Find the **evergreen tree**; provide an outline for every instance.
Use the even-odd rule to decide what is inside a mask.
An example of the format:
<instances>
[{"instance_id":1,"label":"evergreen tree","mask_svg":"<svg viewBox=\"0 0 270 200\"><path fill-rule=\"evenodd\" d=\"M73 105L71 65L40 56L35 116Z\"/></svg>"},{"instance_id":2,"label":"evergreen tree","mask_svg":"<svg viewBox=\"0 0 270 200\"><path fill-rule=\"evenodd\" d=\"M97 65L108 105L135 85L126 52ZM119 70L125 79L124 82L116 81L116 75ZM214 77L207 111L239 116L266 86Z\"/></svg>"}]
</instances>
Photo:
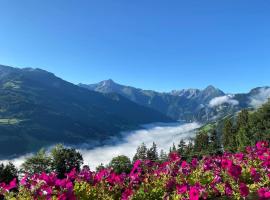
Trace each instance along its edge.
<instances>
[{"instance_id":1,"label":"evergreen tree","mask_svg":"<svg viewBox=\"0 0 270 200\"><path fill-rule=\"evenodd\" d=\"M182 156L180 157L185 157L186 145L184 140L182 139L181 139L178 145L178 147L177 151L179 154L180 155Z\"/></svg>"},{"instance_id":2,"label":"evergreen tree","mask_svg":"<svg viewBox=\"0 0 270 200\"><path fill-rule=\"evenodd\" d=\"M212 154L220 154L221 152L221 148L220 141L219 141L216 129L215 128L210 131L209 142L209 152Z\"/></svg>"},{"instance_id":3,"label":"evergreen tree","mask_svg":"<svg viewBox=\"0 0 270 200\"><path fill-rule=\"evenodd\" d=\"M145 144L143 142L137 149L137 151L133 158L133 163L137 160L146 160L147 158L147 148Z\"/></svg>"},{"instance_id":4,"label":"evergreen tree","mask_svg":"<svg viewBox=\"0 0 270 200\"><path fill-rule=\"evenodd\" d=\"M222 139L223 147L226 151L235 151L237 146L236 141L234 129L232 121L229 117L228 119L225 120L223 130L223 135Z\"/></svg>"},{"instance_id":5,"label":"evergreen tree","mask_svg":"<svg viewBox=\"0 0 270 200\"><path fill-rule=\"evenodd\" d=\"M151 148L147 150L147 159L153 161L157 161L158 160L158 156L157 147L155 143L153 141L152 147Z\"/></svg>"},{"instance_id":6,"label":"evergreen tree","mask_svg":"<svg viewBox=\"0 0 270 200\"><path fill-rule=\"evenodd\" d=\"M33 156L26 159L26 160L22 165L22 172L25 173L30 174L41 173L43 172L48 173L52 170L51 168L52 160L50 156L46 154L45 150L43 149L42 149L36 153L37 154Z\"/></svg>"},{"instance_id":7,"label":"evergreen tree","mask_svg":"<svg viewBox=\"0 0 270 200\"><path fill-rule=\"evenodd\" d=\"M13 164L9 162L9 163L5 165L2 162L0 165L0 183L4 183L9 184L14 178L18 179L18 171L14 165L15 164Z\"/></svg>"},{"instance_id":8,"label":"evergreen tree","mask_svg":"<svg viewBox=\"0 0 270 200\"><path fill-rule=\"evenodd\" d=\"M207 133L205 132L199 132L196 136L194 142L194 151L199 155L208 154L209 152L209 137Z\"/></svg>"},{"instance_id":9,"label":"evergreen tree","mask_svg":"<svg viewBox=\"0 0 270 200\"><path fill-rule=\"evenodd\" d=\"M236 128L238 131L241 127L248 128L249 122L249 114L247 109L244 109L238 114L237 119Z\"/></svg>"},{"instance_id":10,"label":"evergreen tree","mask_svg":"<svg viewBox=\"0 0 270 200\"><path fill-rule=\"evenodd\" d=\"M177 150L174 142L170 153L173 152L177 152Z\"/></svg>"},{"instance_id":11,"label":"evergreen tree","mask_svg":"<svg viewBox=\"0 0 270 200\"><path fill-rule=\"evenodd\" d=\"M160 152L160 157L159 158L160 162L164 162L168 160L168 156L164 150L162 148Z\"/></svg>"}]
</instances>

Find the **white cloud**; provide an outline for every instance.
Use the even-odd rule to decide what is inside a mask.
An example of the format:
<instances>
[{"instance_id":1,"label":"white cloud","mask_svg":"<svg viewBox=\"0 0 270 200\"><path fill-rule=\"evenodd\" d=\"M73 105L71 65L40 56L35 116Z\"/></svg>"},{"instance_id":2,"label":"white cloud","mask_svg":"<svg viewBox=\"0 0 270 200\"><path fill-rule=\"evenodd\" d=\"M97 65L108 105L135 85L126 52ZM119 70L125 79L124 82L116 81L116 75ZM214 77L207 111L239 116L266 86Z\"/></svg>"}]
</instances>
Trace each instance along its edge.
<instances>
[{"instance_id":1,"label":"white cloud","mask_svg":"<svg viewBox=\"0 0 270 200\"><path fill-rule=\"evenodd\" d=\"M270 99L270 88L260 88L259 93L251 97L250 98L250 103L249 103L251 106L256 108L261 106L263 104L267 102L268 100L269 97Z\"/></svg>"},{"instance_id":2,"label":"white cloud","mask_svg":"<svg viewBox=\"0 0 270 200\"><path fill-rule=\"evenodd\" d=\"M0 160L0 163L2 163L6 164L10 162L11 162L18 168L20 168L22 164L23 164L26 159L32 156L33 156L32 152L31 154L27 154L13 159L7 160Z\"/></svg>"},{"instance_id":3,"label":"white cloud","mask_svg":"<svg viewBox=\"0 0 270 200\"><path fill-rule=\"evenodd\" d=\"M185 124L175 123L164 124L164 123L146 125L142 128L144 129L127 132L122 133L122 135L125 135L121 143L114 145L107 145L89 150L89 149L78 148L83 156L84 164L88 164L93 171L100 163L107 164L114 157L120 155L125 155L131 158L133 157L135 153L138 146L143 142L149 147L155 142L159 150L163 149L167 152L174 142L177 146L177 143L182 139L187 140L195 135L195 129L200 127L200 125L194 122ZM0 161L6 163L10 161L14 163L16 167L20 167L23 162L29 157L34 154L28 154L11 160L4 160ZM80 146L88 146L84 144Z\"/></svg>"},{"instance_id":4,"label":"white cloud","mask_svg":"<svg viewBox=\"0 0 270 200\"><path fill-rule=\"evenodd\" d=\"M209 105L210 107L214 107L219 106L226 103L229 104L230 104L234 106L239 104L240 103L236 100L232 98L235 96L231 95L226 95L224 96L216 97L211 100L210 99Z\"/></svg>"},{"instance_id":5,"label":"white cloud","mask_svg":"<svg viewBox=\"0 0 270 200\"><path fill-rule=\"evenodd\" d=\"M194 129L201 127L198 123L189 123L187 124L173 124L165 126L159 125L146 126L145 129L130 132L125 134L129 135L125 138L123 143L116 145L109 145L101 147L98 147L92 150L80 150L83 156L85 164L89 165L92 170L101 163L106 164L114 157L120 155L125 155L131 158L133 157L135 153L138 146L143 142L149 147L151 146L154 141L157 145L158 149L164 149L166 152L172 146L173 142L178 143L182 139L186 140L194 135Z\"/></svg>"}]
</instances>

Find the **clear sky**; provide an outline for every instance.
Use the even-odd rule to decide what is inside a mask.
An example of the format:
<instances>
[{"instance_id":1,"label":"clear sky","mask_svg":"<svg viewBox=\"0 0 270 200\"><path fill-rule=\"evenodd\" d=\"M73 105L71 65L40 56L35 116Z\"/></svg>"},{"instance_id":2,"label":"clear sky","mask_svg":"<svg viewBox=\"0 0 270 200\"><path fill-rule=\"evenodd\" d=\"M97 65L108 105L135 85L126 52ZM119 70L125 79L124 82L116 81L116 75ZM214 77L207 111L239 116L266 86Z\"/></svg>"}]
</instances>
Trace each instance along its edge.
<instances>
[{"instance_id":1,"label":"clear sky","mask_svg":"<svg viewBox=\"0 0 270 200\"><path fill-rule=\"evenodd\" d=\"M270 85L270 0L133 0L0 0L0 64L22 67L38 67L52 72L64 79L74 83L92 83L110 78L120 83L148 89L163 91L185 88L203 88L211 84L227 92L245 92L256 86Z\"/></svg>"}]
</instances>

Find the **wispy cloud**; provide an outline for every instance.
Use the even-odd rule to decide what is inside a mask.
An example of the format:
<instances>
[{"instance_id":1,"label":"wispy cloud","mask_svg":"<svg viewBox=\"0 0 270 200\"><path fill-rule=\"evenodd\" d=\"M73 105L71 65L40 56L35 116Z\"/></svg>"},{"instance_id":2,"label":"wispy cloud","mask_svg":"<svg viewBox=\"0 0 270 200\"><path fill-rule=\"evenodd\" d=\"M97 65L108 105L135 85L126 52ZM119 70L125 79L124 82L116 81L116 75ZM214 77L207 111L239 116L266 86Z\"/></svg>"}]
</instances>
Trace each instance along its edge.
<instances>
[{"instance_id":1,"label":"wispy cloud","mask_svg":"<svg viewBox=\"0 0 270 200\"><path fill-rule=\"evenodd\" d=\"M226 95L224 96L216 97L211 100L210 99L209 106L212 107L216 107L226 103L229 104L233 105L234 106L239 104L239 102L237 100L233 99L235 97L232 95Z\"/></svg>"},{"instance_id":2,"label":"wispy cloud","mask_svg":"<svg viewBox=\"0 0 270 200\"><path fill-rule=\"evenodd\" d=\"M250 97L250 103L249 103L251 106L256 108L259 107L263 104L267 102L270 97L270 88L260 88L259 91L259 93Z\"/></svg>"}]
</instances>

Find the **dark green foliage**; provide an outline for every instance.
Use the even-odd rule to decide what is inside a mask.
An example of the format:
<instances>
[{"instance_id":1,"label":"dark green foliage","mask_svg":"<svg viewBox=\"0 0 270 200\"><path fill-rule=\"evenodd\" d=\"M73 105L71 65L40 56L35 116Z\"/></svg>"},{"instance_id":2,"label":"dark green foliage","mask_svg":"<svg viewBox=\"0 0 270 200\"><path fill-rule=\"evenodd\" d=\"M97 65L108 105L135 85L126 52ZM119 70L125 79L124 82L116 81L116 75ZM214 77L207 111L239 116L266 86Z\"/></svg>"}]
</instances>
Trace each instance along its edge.
<instances>
[{"instance_id":1,"label":"dark green foliage","mask_svg":"<svg viewBox=\"0 0 270 200\"><path fill-rule=\"evenodd\" d=\"M159 159L158 156L157 147L155 143L153 141L153 143L152 147L147 150L147 159L153 161L157 161Z\"/></svg>"},{"instance_id":2,"label":"dark green foliage","mask_svg":"<svg viewBox=\"0 0 270 200\"><path fill-rule=\"evenodd\" d=\"M36 153L37 154L31 157L26 159L22 166L22 171L25 173L30 174L34 174L43 172L47 173L51 171L52 166L52 158L48 155L46 153L44 149L41 149L40 151Z\"/></svg>"},{"instance_id":3,"label":"dark green foliage","mask_svg":"<svg viewBox=\"0 0 270 200\"><path fill-rule=\"evenodd\" d=\"M159 160L160 162L164 162L168 160L168 156L164 150L162 149L160 152Z\"/></svg>"},{"instance_id":4,"label":"dark green foliage","mask_svg":"<svg viewBox=\"0 0 270 200\"><path fill-rule=\"evenodd\" d=\"M251 132L254 136L254 139L255 141L264 140L270 141L270 99L268 102L258 109L258 111L250 115L250 126Z\"/></svg>"},{"instance_id":5,"label":"dark green foliage","mask_svg":"<svg viewBox=\"0 0 270 200\"><path fill-rule=\"evenodd\" d=\"M198 154L202 154L202 155L206 153L207 152L203 152L208 149L209 145L209 137L207 133L203 132L199 132L196 136L194 140L194 151L198 153Z\"/></svg>"},{"instance_id":6,"label":"dark green foliage","mask_svg":"<svg viewBox=\"0 0 270 200\"><path fill-rule=\"evenodd\" d=\"M132 168L132 164L130 160L127 156L121 155L119 156L118 156L112 159L108 166L109 167L111 167L114 171L115 172L118 174L124 173L128 173L130 172Z\"/></svg>"},{"instance_id":7,"label":"dark green foliage","mask_svg":"<svg viewBox=\"0 0 270 200\"><path fill-rule=\"evenodd\" d=\"M218 134L215 128L211 130L210 129L209 141L209 145L208 149L210 154L220 154L222 153L222 149L220 141L218 137Z\"/></svg>"},{"instance_id":8,"label":"dark green foliage","mask_svg":"<svg viewBox=\"0 0 270 200\"><path fill-rule=\"evenodd\" d=\"M66 173L68 173L73 169L75 168L78 172L80 170L80 166L83 164L83 160L82 156L79 152L74 149L65 148L61 145L57 145L51 152L52 158L52 169L57 173L59 178L64 178Z\"/></svg>"},{"instance_id":9,"label":"dark green foliage","mask_svg":"<svg viewBox=\"0 0 270 200\"><path fill-rule=\"evenodd\" d=\"M4 183L8 184L15 178L19 179L18 178L18 171L15 166L11 163L9 163L5 165L2 162L0 165L0 183L1 183L5 182Z\"/></svg>"},{"instance_id":10,"label":"dark green foliage","mask_svg":"<svg viewBox=\"0 0 270 200\"><path fill-rule=\"evenodd\" d=\"M177 151L179 154L180 155L183 157L185 156L186 145L184 140L180 140L180 142L179 142Z\"/></svg>"},{"instance_id":11,"label":"dark green foliage","mask_svg":"<svg viewBox=\"0 0 270 200\"><path fill-rule=\"evenodd\" d=\"M223 147L225 151L235 151L237 146L236 145L236 136L233 125L232 120L231 118L227 118L224 124L222 134L223 132L222 139Z\"/></svg>"},{"instance_id":12,"label":"dark green foliage","mask_svg":"<svg viewBox=\"0 0 270 200\"><path fill-rule=\"evenodd\" d=\"M143 142L137 149L136 153L133 158L133 162L135 162L137 160L146 160L147 158L147 148L145 144Z\"/></svg>"}]
</instances>

